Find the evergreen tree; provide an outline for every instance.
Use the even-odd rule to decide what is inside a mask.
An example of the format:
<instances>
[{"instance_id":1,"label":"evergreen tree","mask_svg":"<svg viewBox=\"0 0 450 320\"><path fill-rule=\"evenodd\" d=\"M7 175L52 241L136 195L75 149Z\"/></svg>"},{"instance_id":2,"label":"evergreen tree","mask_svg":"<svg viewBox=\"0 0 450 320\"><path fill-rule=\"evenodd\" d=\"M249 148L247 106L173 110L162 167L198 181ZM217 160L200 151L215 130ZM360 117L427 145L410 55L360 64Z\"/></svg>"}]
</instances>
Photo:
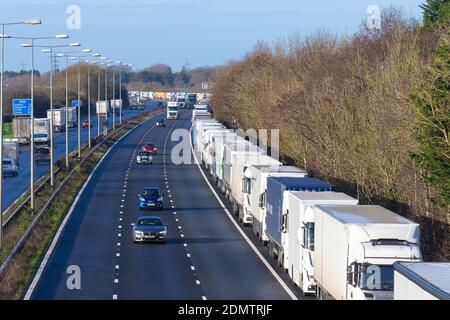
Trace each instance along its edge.
<instances>
[{"instance_id":1,"label":"evergreen tree","mask_svg":"<svg viewBox=\"0 0 450 320\"><path fill-rule=\"evenodd\" d=\"M425 29L432 29L442 24L450 21L450 0L427 0L427 2L419 7L423 10L423 15L424 25Z\"/></svg>"},{"instance_id":2,"label":"evergreen tree","mask_svg":"<svg viewBox=\"0 0 450 320\"><path fill-rule=\"evenodd\" d=\"M450 121L450 33L448 28L442 35L437 48L434 61L430 69L424 73L424 80L413 91L411 97L414 106L417 112L417 120L415 134L415 138L417 142L417 151L413 156L414 161L423 168L426 172L424 179L435 187L438 193L439 197L432 199L442 205L442 201L448 205L450 204L450 137L449 133Z\"/></svg>"}]
</instances>

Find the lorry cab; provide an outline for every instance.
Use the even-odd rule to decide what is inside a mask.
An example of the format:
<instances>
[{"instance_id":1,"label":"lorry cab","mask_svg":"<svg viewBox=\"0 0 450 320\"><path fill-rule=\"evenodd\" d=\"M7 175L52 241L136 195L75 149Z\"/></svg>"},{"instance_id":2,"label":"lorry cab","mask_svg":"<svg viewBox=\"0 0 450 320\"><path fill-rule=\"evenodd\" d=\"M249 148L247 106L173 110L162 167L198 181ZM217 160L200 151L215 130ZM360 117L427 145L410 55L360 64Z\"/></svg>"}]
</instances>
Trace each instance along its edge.
<instances>
[{"instance_id":1,"label":"lorry cab","mask_svg":"<svg viewBox=\"0 0 450 320\"><path fill-rule=\"evenodd\" d=\"M178 104L177 102L168 102L167 109L167 119L170 119L175 120L179 119Z\"/></svg>"},{"instance_id":2,"label":"lorry cab","mask_svg":"<svg viewBox=\"0 0 450 320\"><path fill-rule=\"evenodd\" d=\"M315 227L314 278L317 283L316 295L322 299L330 298L346 300L364 300L393 299L394 272L393 265L396 261L411 262L420 262L422 258L419 246L419 225L383 207L372 205L344 205L340 206L328 205L320 205L315 207Z\"/></svg>"}]
</instances>

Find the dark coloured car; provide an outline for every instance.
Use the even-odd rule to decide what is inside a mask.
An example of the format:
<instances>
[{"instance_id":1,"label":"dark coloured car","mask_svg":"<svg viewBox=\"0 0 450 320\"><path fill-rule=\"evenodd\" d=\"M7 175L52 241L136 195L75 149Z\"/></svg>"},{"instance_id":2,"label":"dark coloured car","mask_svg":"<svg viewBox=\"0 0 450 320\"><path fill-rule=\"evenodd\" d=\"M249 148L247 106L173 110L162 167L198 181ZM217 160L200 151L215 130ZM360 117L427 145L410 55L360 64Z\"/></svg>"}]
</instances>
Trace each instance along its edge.
<instances>
[{"instance_id":1,"label":"dark coloured car","mask_svg":"<svg viewBox=\"0 0 450 320\"><path fill-rule=\"evenodd\" d=\"M160 217L149 216L146 216L138 218L137 222L132 224L133 228L132 233L133 241L134 243L141 242L149 241L167 243L167 225L165 225Z\"/></svg>"},{"instance_id":2,"label":"dark coloured car","mask_svg":"<svg viewBox=\"0 0 450 320\"><path fill-rule=\"evenodd\" d=\"M159 119L158 121L157 119L156 126L159 127L166 127L166 123L165 123L164 119Z\"/></svg>"},{"instance_id":3,"label":"dark coloured car","mask_svg":"<svg viewBox=\"0 0 450 320\"><path fill-rule=\"evenodd\" d=\"M163 205L163 199L164 197L160 189L156 187L148 187L143 190L142 193L138 195L139 197L139 206L140 210L152 209L163 210L164 206Z\"/></svg>"},{"instance_id":4,"label":"dark coloured car","mask_svg":"<svg viewBox=\"0 0 450 320\"><path fill-rule=\"evenodd\" d=\"M147 151L151 152L152 155L157 155L157 148L155 144L151 143L147 143L143 145L142 144L141 151Z\"/></svg>"},{"instance_id":5,"label":"dark coloured car","mask_svg":"<svg viewBox=\"0 0 450 320\"><path fill-rule=\"evenodd\" d=\"M50 148L46 147L40 147L35 150L34 155L36 163L45 163L50 162L51 159Z\"/></svg>"}]
</instances>

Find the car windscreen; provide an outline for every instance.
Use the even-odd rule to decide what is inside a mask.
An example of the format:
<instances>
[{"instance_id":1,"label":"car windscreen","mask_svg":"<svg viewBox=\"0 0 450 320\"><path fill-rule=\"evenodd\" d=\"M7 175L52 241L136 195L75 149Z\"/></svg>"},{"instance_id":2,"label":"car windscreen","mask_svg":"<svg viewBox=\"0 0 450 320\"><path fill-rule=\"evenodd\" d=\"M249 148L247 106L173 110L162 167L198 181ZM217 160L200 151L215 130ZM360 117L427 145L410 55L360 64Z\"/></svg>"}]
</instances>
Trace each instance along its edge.
<instances>
[{"instance_id":1,"label":"car windscreen","mask_svg":"<svg viewBox=\"0 0 450 320\"><path fill-rule=\"evenodd\" d=\"M140 152L139 155L142 156L149 156L152 155L148 152Z\"/></svg>"},{"instance_id":2,"label":"car windscreen","mask_svg":"<svg viewBox=\"0 0 450 320\"><path fill-rule=\"evenodd\" d=\"M138 226L161 226L163 225L161 220L157 218L141 218L143 219L139 219L137 223Z\"/></svg>"},{"instance_id":3,"label":"car windscreen","mask_svg":"<svg viewBox=\"0 0 450 320\"><path fill-rule=\"evenodd\" d=\"M157 189L145 189L142 194L144 196L152 196L156 197L160 196L160 191Z\"/></svg>"},{"instance_id":4,"label":"car windscreen","mask_svg":"<svg viewBox=\"0 0 450 320\"><path fill-rule=\"evenodd\" d=\"M11 165L12 163L12 161L10 160L3 160L3 165Z\"/></svg>"}]
</instances>

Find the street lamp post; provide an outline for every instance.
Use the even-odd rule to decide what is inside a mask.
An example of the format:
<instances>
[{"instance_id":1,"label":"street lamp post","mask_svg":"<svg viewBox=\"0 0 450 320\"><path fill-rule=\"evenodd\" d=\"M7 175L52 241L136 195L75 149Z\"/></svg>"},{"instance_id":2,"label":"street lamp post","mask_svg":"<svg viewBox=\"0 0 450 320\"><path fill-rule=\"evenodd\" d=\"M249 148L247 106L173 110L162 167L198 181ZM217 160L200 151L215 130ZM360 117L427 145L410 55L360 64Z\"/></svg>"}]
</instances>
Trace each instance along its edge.
<instances>
[{"instance_id":1,"label":"street lamp post","mask_svg":"<svg viewBox=\"0 0 450 320\"><path fill-rule=\"evenodd\" d=\"M50 176L51 186L54 187L54 142L53 138L54 128L54 122L53 99L53 68L54 48L69 47L76 47L81 45L78 43L72 43L67 45L47 46L34 46L37 47L48 48L41 51L45 53L50 53L50 115L51 113L50 122L50 158L51 156ZM66 111L66 125L67 123L67 109ZM66 129L67 132L67 126Z\"/></svg>"},{"instance_id":2,"label":"street lamp post","mask_svg":"<svg viewBox=\"0 0 450 320\"><path fill-rule=\"evenodd\" d=\"M25 37L14 37L14 38L31 40L31 44L23 44L22 47L31 48L31 106L30 129L31 140L30 163L31 172L30 177L30 205L32 213L34 214L35 206L34 181L34 135L34 54L35 42L36 40L51 39L66 39L69 37L64 34L60 34L53 37L37 37L33 38Z\"/></svg>"},{"instance_id":3,"label":"street lamp post","mask_svg":"<svg viewBox=\"0 0 450 320\"><path fill-rule=\"evenodd\" d=\"M21 22L1 23L0 24L2 26L1 43L1 54L0 77L0 163L1 161L0 170L0 250L2 246L3 234L3 173L3 85L4 63L4 39L8 38L5 34L5 26L10 25L16 25L23 24L34 25L41 24L41 20L35 19L31 20L26 20Z\"/></svg>"},{"instance_id":4,"label":"street lamp post","mask_svg":"<svg viewBox=\"0 0 450 320\"><path fill-rule=\"evenodd\" d=\"M91 95L90 76L90 66L91 62L96 62L94 61L86 61L88 70L87 68L88 82L88 120L89 124L88 129L88 145L90 149L91 147ZM98 54L94 54L91 56L95 57L99 57L102 55Z\"/></svg>"},{"instance_id":5,"label":"street lamp post","mask_svg":"<svg viewBox=\"0 0 450 320\"><path fill-rule=\"evenodd\" d=\"M73 56L70 58L78 61L77 68L77 109L78 126L77 130L78 136L77 135L78 145L78 159L81 159L81 124L80 126L81 120L81 106L80 85L80 69L81 57L83 56ZM83 52L81 53L88 53L92 51L89 49L85 49L81 51Z\"/></svg>"}]
</instances>

